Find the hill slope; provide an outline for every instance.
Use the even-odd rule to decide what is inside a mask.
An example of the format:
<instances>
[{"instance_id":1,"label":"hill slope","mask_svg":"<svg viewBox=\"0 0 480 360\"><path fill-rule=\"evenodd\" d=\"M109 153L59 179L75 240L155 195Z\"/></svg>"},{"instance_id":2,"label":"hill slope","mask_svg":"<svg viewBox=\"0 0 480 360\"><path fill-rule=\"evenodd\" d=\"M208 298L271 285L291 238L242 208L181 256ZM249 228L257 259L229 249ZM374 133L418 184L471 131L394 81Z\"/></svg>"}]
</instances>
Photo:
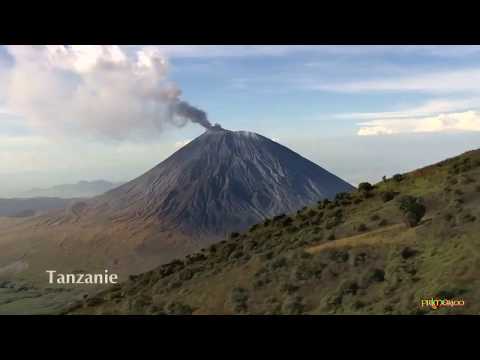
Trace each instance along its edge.
<instances>
[{"instance_id":1,"label":"hill slope","mask_svg":"<svg viewBox=\"0 0 480 360\"><path fill-rule=\"evenodd\" d=\"M480 313L480 150L476 150L425 168L376 184L371 191L339 194L333 202L324 201L289 216L279 216L254 226L244 234L232 234L231 238L184 259L174 261L144 274L130 277L129 281L104 291L71 308L69 313L118 314L344 314L411 314ZM417 227L407 227L398 206L398 199L405 194L422 198L427 212ZM466 302L464 307L433 309L421 306L421 300L435 297L462 299Z\"/></svg>"}]
</instances>

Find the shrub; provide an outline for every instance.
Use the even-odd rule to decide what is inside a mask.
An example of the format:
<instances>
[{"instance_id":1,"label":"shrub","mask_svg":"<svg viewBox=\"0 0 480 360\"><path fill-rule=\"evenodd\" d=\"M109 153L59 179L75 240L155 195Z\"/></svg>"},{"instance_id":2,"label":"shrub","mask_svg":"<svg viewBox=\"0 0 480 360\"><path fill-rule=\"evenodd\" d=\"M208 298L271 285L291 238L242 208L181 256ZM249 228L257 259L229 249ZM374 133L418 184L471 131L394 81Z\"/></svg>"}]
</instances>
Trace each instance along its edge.
<instances>
[{"instance_id":1,"label":"shrub","mask_svg":"<svg viewBox=\"0 0 480 360\"><path fill-rule=\"evenodd\" d=\"M275 216L273 219L274 222L278 221L286 217L286 215L285 214L282 214Z\"/></svg>"},{"instance_id":2,"label":"shrub","mask_svg":"<svg viewBox=\"0 0 480 360\"><path fill-rule=\"evenodd\" d=\"M292 315L298 315L304 312L304 306L302 302L302 298L299 296L293 296L295 297L290 297L286 298L286 299L282 305L282 313Z\"/></svg>"},{"instance_id":3,"label":"shrub","mask_svg":"<svg viewBox=\"0 0 480 360\"><path fill-rule=\"evenodd\" d=\"M376 221L380 219L379 215L377 214L375 214L371 216L370 219L372 221Z\"/></svg>"},{"instance_id":4,"label":"shrub","mask_svg":"<svg viewBox=\"0 0 480 360\"><path fill-rule=\"evenodd\" d=\"M317 214L315 210L311 209L307 212L307 214L310 218L311 217L315 216Z\"/></svg>"},{"instance_id":5,"label":"shrub","mask_svg":"<svg viewBox=\"0 0 480 360\"><path fill-rule=\"evenodd\" d=\"M347 251L343 251L339 250L340 251L332 251L330 254L330 259L338 263L344 263L348 261L350 257L349 253Z\"/></svg>"},{"instance_id":6,"label":"shrub","mask_svg":"<svg viewBox=\"0 0 480 360\"><path fill-rule=\"evenodd\" d=\"M340 208L336 210L331 214L335 217L338 218L342 217L343 213L342 209Z\"/></svg>"},{"instance_id":7,"label":"shrub","mask_svg":"<svg viewBox=\"0 0 480 360\"><path fill-rule=\"evenodd\" d=\"M330 219L326 222L325 227L328 231L329 230L339 225L341 222L342 221L340 217L335 217Z\"/></svg>"},{"instance_id":8,"label":"shrub","mask_svg":"<svg viewBox=\"0 0 480 360\"><path fill-rule=\"evenodd\" d=\"M469 184L475 182L475 179L472 178L468 176L464 176L461 181L463 185L464 184Z\"/></svg>"},{"instance_id":9,"label":"shrub","mask_svg":"<svg viewBox=\"0 0 480 360\"><path fill-rule=\"evenodd\" d=\"M403 175L399 174L394 174L396 175L393 175L392 179L396 182L401 182L403 179L404 178Z\"/></svg>"},{"instance_id":10,"label":"shrub","mask_svg":"<svg viewBox=\"0 0 480 360\"><path fill-rule=\"evenodd\" d=\"M468 213L463 215L462 214L460 221L461 219L462 223L474 222L476 219L476 217Z\"/></svg>"},{"instance_id":11,"label":"shrub","mask_svg":"<svg viewBox=\"0 0 480 360\"><path fill-rule=\"evenodd\" d=\"M289 226L286 228L286 232L290 234L294 233L299 229L295 226Z\"/></svg>"},{"instance_id":12,"label":"shrub","mask_svg":"<svg viewBox=\"0 0 480 360\"><path fill-rule=\"evenodd\" d=\"M373 192L366 192L364 193L363 194L365 199L370 198L372 198L374 196Z\"/></svg>"},{"instance_id":13,"label":"shrub","mask_svg":"<svg viewBox=\"0 0 480 360\"><path fill-rule=\"evenodd\" d=\"M361 232L362 232L367 230L367 226L363 223L360 223L357 228L358 231Z\"/></svg>"},{"instance_id":14,"label":"shrub","mask_svg":"<svg viewBox=\"0 0 480 360\"><path fill-rule=\"evenodd\" d=\"M287 259L284 257L280 257L271 262L270 266L272 270L276 270L280 268L285 267L287 264Z\"/></svg>"},{"instance_id":15,"label":"shrub","mask_svg":"<svg viewBox=\"0 0 480 360\"><path fill-rule=\"evenodd\" d=\"M351 195L349 193L345 192L340 192L335 195L335 201L348 200L350 199Z\"/></svg>"},{"instance_id":16,"label":"shrub","mask_svg":"<svg viewBox=\"0 0 480 360\"><path fill-rule=\"evenodd\" d=\"M298 291L299 287L293 284L289 283L285 283L281 286L280 291L283 292L284 292L288 294L292 294Z\"/></svg>"},{"instance_id":17,"label":"shrub","mask_svg":"<svg viewBox=\"0 0 480 360\"><path fill-rule=\"evenodd\" d=\"M166 314L171 315L191 315L193 311L193 309L189 306L185 304L178 302L172 301L165 306L164 310Z\"/></svg>"},{"instance_id":18,"label":"shrub","mask_svg":"<svg viewBox=\"0 0 480 360\"><path fill-rule=\"evenodd\" d=\"M233 232L232 234L231 232L230 238L233 239L237 238L241 235L237 232Z\"/></svg>"},{"instance_id":19,"label":"shrub","mask_svg":"<svg viewBox=\"0 0 480 360\"><path fill-rule=\"evenodd\" d=\"M452 185L456 185L458 182L459 181L455 178L451 178L449 181L449 184Z\"/></svg>"},{"instance_id":20,"label":"shrub","mask_svg":"<svg viewBox=\"0 0 480 360\"><path fill-rule=\"evenodd\" d=\"M272 251L269 251L265 253L260 256L260 259L264 261L272 259L274 254Z\"/></svg>"},{"instance_id":21,"label":"shrub","mask_svg":"<svg viewBox=\"0 0 480 360\"><path fill-rule=\"evenodd\" d=\"M380 282L384 281L385 277L385 274L384 270L378 269L374 269L371 275L371 279L375 281Z\"/></svg>"},{"instance_id":22,"label":"shrub","mask_svg":"<svg viewBox=\"0 0 480 360\"><path fill-rule=\"evenodd\" d=\"M330 209L328 210L334 209L337 205L337 203L335 202L330 202L326 207L326 209Z\"/></svg>"},{"instance_id":23,"label":"shrub","mask_svg":"<svg viewBox=\"0 0 480 360\"><path fill-rule=\"evenodd\" d=\"M327 237L327 240L331 241L335 240L335 235L336 234L332 233Z\"/></svg>"},{"instance_id":24,"label":"shrub","mask_svg":"<svg viewBox=\"0 0 480 360\"><path fill-rule=\"evenodd\" d=\"M401 255L403 259L407 259L412 257L416 255L417 253L417 251L408 247L406 247L402 250Z\"/></svg>"},{"instance_id":25,"label":"shrub","mask_svg":"<svg viewBox=\"0 0 480 360\"><path fill-rule=\"evenodd\" d=\"M243 288L237 287L232 290L231 295L231 300L234 310L234 311L239 312L246 311L247 309L247 302L249 298L248 292L247 290Z\"/></svg>"},{"instance_id":26,"label":"shrub","mask_svg":"<svg viewBox=\"0 0 480 360\"><path fill-rule=\"evenodd\" d=\"M389 222L385 219L383 219L377 224L380 226L386 226L388 223Z\"/></svg>"},{"instance_id":27,"label":"shrub","mask_svg":"<svg viewBox=\"0 0 480 360\"><path fill-rule=\"evenodd\" d=\"M235 260L240 258L245 254L240 250L236 251L235 251L229 256L229 260Z\"/></svg>"},{"instance_id":28,"label":"shrub","mask_svg":"<svg viewBox=\"0 0 480 360\"><path fill-rule=\"evenodd\" d=\"M352 280L345 280L338 286L337 290L337 294L339 294L341 298L342 297L346 295L356 295L356 294L359 289L359 287L356 281Z\"/></svg>"},{"instance_id":29,"label":"shrub","mask_svg":"<svg viewBox=\"0 0 480 360\"><path fill-rule=\"evenodd\" d=\"M387 202L393 200L395 196L395 192L391 191L386 191L381 194L381 198L383 202Z\"/></svg>"},{"instance_id":30,"label":"shrub","mask_svg":"<svg viewBox=\"0 0 480 360\"><path fill-rule=\"evenodd\" d=\"M412 196L403 196L399 201L399 209L403 212L404 220L408 226L413 227L419 224L420 221L426 213L426 209L422 202L421 198L416 198Z\"/></svg>"},{"instance_id":31,"label":"shrub","mask_svg":"<svg viewBox=\"0 0 480 360\"><path fill-rule=\"evenodd\" d=\"M287 219L286 217L284 221L283 219L282 225L283 227L287 227L293 223L293 219L291 217L287 217Z\"/></svg>"},{"instance_id":32,"label":"shrub","mask_svg":"<svg viewBox=\"0 0 480 360\"><path fill-rule=\"evenodd\" d=\"M371 192L369 191L373 190L373 186L369 183L367 182L363 182L358 185L358 190L364 193Z\"/></svg>"}]
</instances>

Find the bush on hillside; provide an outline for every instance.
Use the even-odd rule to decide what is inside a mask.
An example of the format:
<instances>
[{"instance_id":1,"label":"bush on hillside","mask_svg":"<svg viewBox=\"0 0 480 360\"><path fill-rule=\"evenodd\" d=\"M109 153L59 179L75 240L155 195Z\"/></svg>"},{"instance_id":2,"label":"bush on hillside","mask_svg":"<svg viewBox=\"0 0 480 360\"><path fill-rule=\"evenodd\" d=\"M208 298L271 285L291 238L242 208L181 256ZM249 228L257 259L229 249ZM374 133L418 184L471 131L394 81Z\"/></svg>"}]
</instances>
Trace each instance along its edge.
<instances>
[{"instance_id":1,"label":"bush on hillside","mask_svg":"<svg viewBox=\"0 0 480 360\"><path fill-rule=\"evenodd\" d=\"M293 223L293 219L290 217L285 218L282 222L282 225L283 227L287 227L291 225Z\"/></svg>"},{"instance_id":2,"label":"bush on hillside","mask_svg":"<svg viewBox=\"0 0 480 360\"><path fill-rule=\"evenodd\" d=\"M371 191L372 189L373 191L373 187L370 183L366 182L363 182L358 185L358 190L361 192L366 193Z\"/></svg>"},{"instance_id":3,"label":"bush on hillside","mask_svg":"<svg viewBox=\"0 0 480 360\"><path fill-rule=\"evenodd\" d=\"M399 208L403 213L405 222L408 226L413 227L417 226L425 214L426 213L426 209L421 200L422 199L411 196L404 196L399 199Z\"/></svg>"},{"instance_id":4,"label":"bush on hillside","mask_svg":"<svg viewBox=\"0 0 480 360\"><path fill-rule=\"evenodd\" d=\"M307 212L307 214L310 218L311 217L315 216L317 214L315 210L311 209Z\"/></svg>"},{"instance_id":5,"label":"bush on hillside","mask_svg":"<svg viewBox=\"0 0 480 360\"><path fill-rule=\"evenodd\" d=\"M383 219L377 224L381 227L382 226L386 226L388 223L389 222L385 219Z\"/></svg>"},{"instance_id":6,"label":"bush on hillside","mask_svg":"<svg viewBox=\"0 0 480 360\"><path fill-rule=\"evenodd\" d=\"M357 228L357 229L359 232L363 232L367 230L367 226L363 223L360 223Z\"/></svg>"},{"instance_id":7,"label":"bush on hillside","mask_svg":"<svg viewBox=\"0 0 480 360\"><path fill-rule=\"evenodd\" d=\"M382 192L381 197L383 202L387 202L393 200L396 194L392 191L384 191L386 192Z\"/></svg>"},{"instance_id":8,"label":"bush on hillside","mask_svg":"<svg viewBox=\"0 0 480 360\"><path fill-rule=\"evenodd\" d=\"M335 201L349 200L351 197L350 193L344 192L340 192L335 195Z\"/></svg>"},{"instance_id":9,"label":"bush on hillside","mask_svg":"<svg viewBox=\"0 0 480 360\"><path fill-rule=\"evenodd\" d=\"M403 179L404 178L403 175L399 174L394 174L396 175L393 175L392 179L396 182L401 182Z\"/></svg>"},{"instance_id":10,"label":"bush on hillside","mask_svg":"<svg viewBox=\"0 0 480 360\"><path fill-rule=\"evenodd\" d=\"M247 302L249 298L249 295L247 290L243 288L237 287L232 290L231 295L231 302L233 306L234 311L237 312L243 312L247 310Z\"/></svg>"},{"instance_id":11,"label":"bush on hillside","mask_svg":"<svg viewBox=\"0 0 480 360\"><path fill-rule=\"evenodd\" d=\"M172 301L165 306L164 310L166 314L171 315L191 315L193 311L193 309L188 305L179 302L173 301Z\"/></svg>"},{"instance_id":12,"label":"bush on hillside","mask_svg":"<svg viewBox=\"0 0 480 360\"><path fill-rule=\"evenodd\" d=\"M304 305L302 301L302 297L298 296L293 296L295 297L287 297L282 305L282 313L290 315L298 315L303 313L304 309Z\"/></svg>"}]
</instances>

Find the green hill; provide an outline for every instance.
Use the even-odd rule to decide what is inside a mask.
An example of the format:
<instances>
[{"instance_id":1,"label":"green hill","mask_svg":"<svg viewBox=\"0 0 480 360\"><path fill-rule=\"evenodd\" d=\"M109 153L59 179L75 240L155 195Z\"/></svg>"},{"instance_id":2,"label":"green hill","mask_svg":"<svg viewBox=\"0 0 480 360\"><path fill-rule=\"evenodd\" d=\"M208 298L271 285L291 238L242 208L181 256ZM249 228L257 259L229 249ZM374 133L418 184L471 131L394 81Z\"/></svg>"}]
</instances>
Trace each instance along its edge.
<instances>
[{"instance_id":1,"label":"green hill","mask_svg":"<svg viewBox=\"0 0 480 360\"><path fill-rule=\"evenodd\" d=\"M290 215L279 216L254 226L247 233L231 235L229 239L211 246L182 260L177 260L146 273L131 277L127 282L104 291L75 305L68 312L78 314L333 314L480 314L480 298L480 150L476 150L422 169L381 181L370 189L368 185L362 185L355 192L338 194L334 201L324 201ZM464 307L444 307L436 310L421 306L421 300L437 298L464 300ZM400 205L405 196L411 196L418 208L427 210L417 225L412 219L415 209L408 213L409 224Z\"/></svg>"}]
</instances>

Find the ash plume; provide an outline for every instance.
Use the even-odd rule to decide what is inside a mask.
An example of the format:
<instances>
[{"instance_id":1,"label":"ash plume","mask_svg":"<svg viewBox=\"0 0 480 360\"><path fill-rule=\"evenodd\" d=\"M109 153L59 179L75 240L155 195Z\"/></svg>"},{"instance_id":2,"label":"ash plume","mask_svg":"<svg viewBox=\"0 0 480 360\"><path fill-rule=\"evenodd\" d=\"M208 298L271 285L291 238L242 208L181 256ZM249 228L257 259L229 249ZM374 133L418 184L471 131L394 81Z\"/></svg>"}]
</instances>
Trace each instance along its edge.
<instances>
[{"instance_id":1,"label":"ash plume","mask_svg":"<svg viewBox=\"0 0 480 360\"><path fill-rule=\"evenodd\" d=\"M174 114L184 118L188 118L191 122L200 124L202 126L207 129L211 129L213 126L208 119L206 112L195 107L191 105L185 101L177 100L172 105Z\"/></svg>"},{"instance_id":2,"label":"ash plume","mask_svg":"<svg viewBox=\"0 0 480 360\"><path fill-rule=\"evenodd\" d=\"M181 91L168 77L169 66L166 58L154 47L132 48L116 46L83 45L79 46L47 45L45 46L6 46L13 63L7 72L5 97L8 110L21 116L29 127L48 135L84 135L116 140L129 139L158 139L157 133L169 126L181 127L190 122L197 123L207 129L213 128L205 112L180 99Z\"/></svg>"}]
</instances>

